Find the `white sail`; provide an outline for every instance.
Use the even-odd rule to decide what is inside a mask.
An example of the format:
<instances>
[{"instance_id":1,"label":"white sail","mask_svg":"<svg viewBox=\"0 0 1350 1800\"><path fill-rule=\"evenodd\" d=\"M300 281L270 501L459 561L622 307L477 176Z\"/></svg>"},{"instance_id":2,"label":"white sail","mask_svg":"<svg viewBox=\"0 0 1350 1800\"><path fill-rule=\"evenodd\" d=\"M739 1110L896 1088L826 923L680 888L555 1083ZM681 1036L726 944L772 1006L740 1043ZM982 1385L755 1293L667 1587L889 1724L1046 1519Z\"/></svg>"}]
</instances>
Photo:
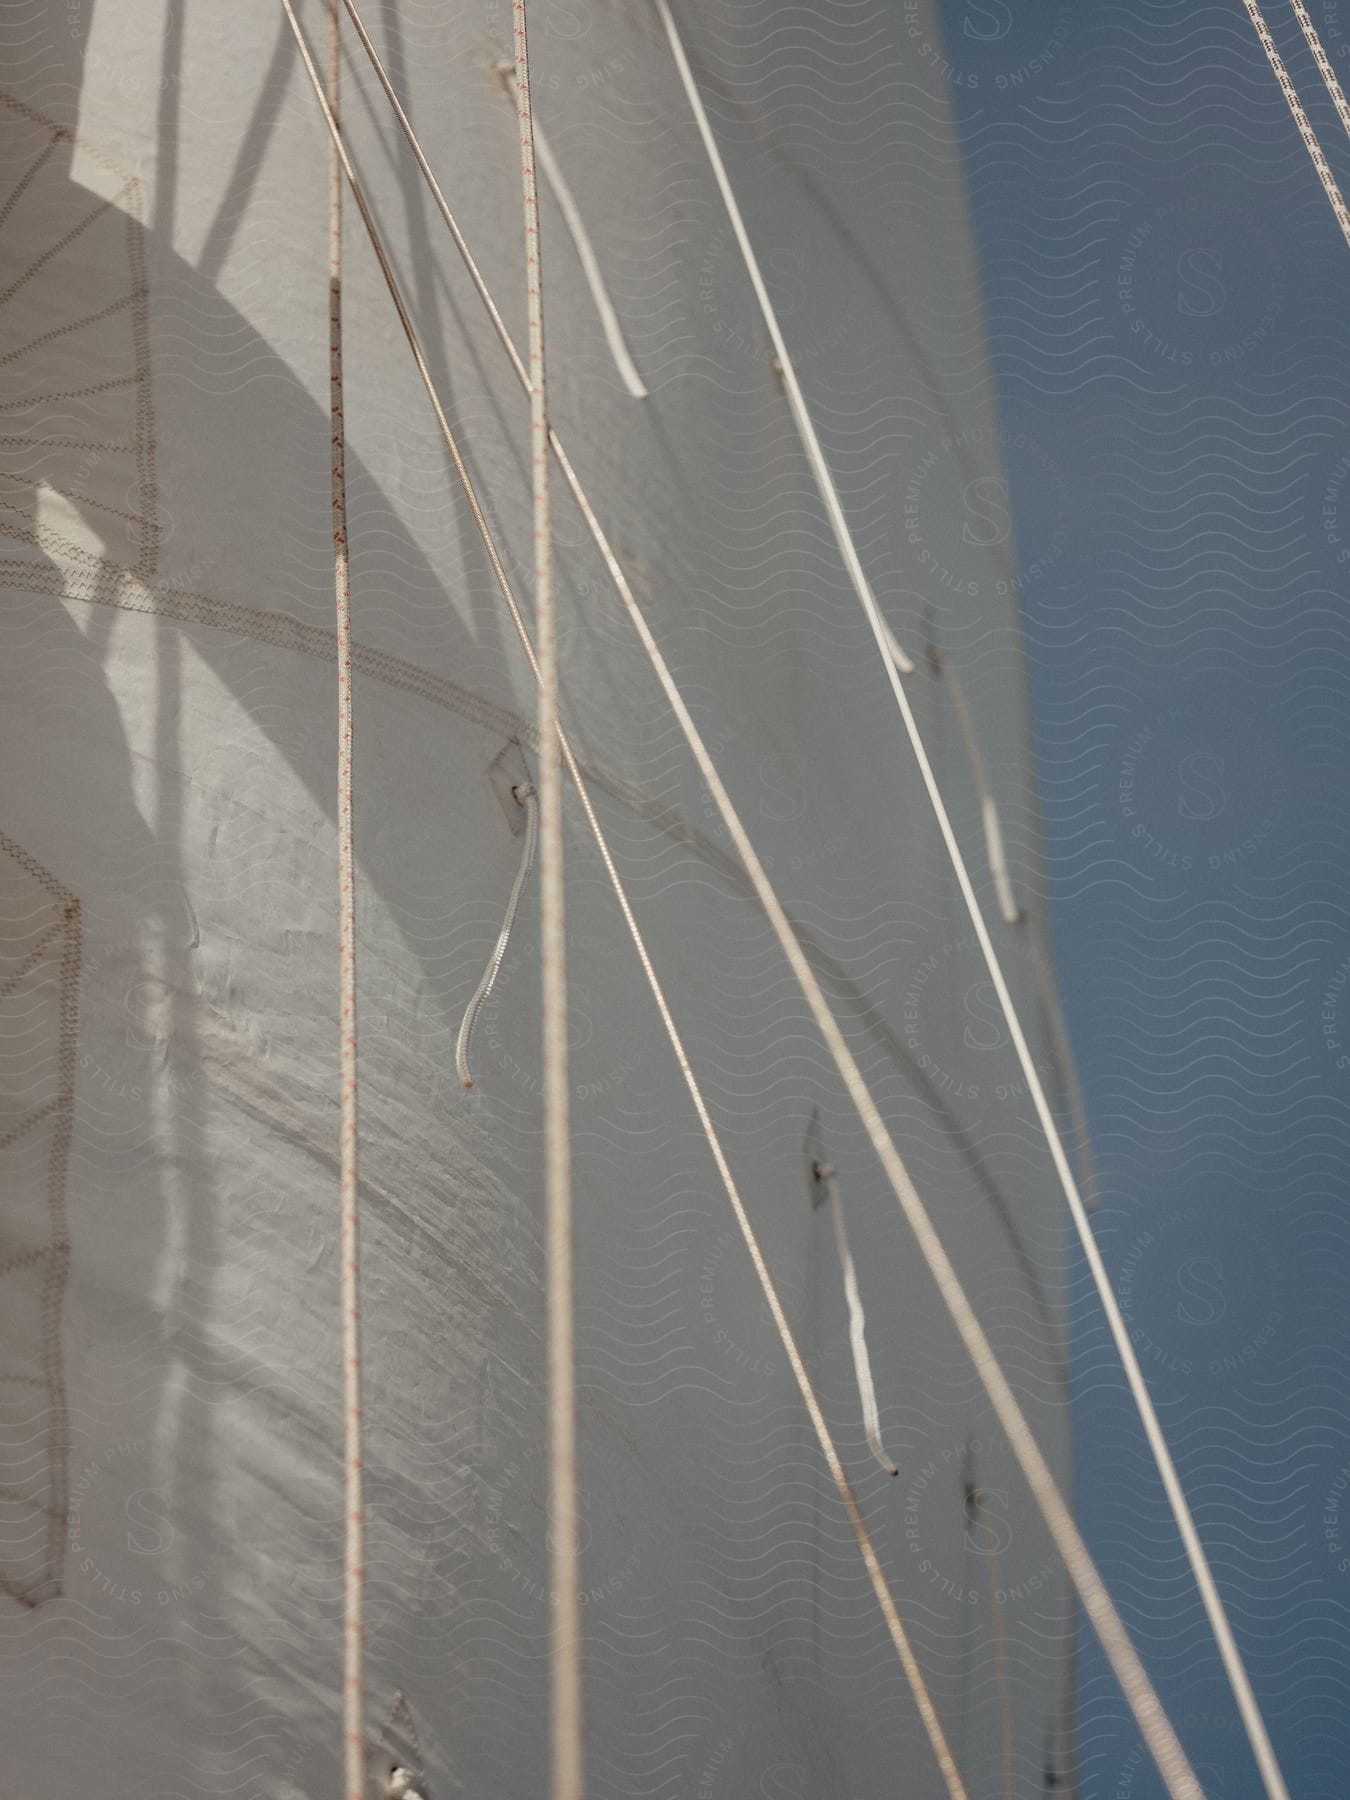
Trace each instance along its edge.
<instances>
[{"instance_id":1,"label":"white sail","mask_svg":"<svg viewBox=\"0 0 1350 1800\"><path fill-rule=\"evenodd\" d=\"M337 1306L336 712L328 421L327 137L279 5L15 7L1 104L4 592L0 956L5 1791L314 1798L337 1791L341 1726L342 1430ZM542 198L552 417L1046 1451L1068 1469L1061 1199L917 770L784 392L782 372L655 11L615 0L531 0L536 108L550 152ZM522 864L512 787L535 770L534 689L382 281L350 209L344 271L358 865L369 1700L372 1770L407 1769L428 1796L546 1791L547 1575L537 889L531 878L470 1046L474 1088L456 1073L456 1041ZM572 798L567 815L587 1759L596 1795L937 1796L947 1792L599 859ZM969 1791L1008 1798L1072 1782L1072 1607L1061 1566L574 506L557 503L562 714ZM705 1L678 10L749 229L872 592L916 666L910 690L1039 1063L1058 1082L1000 441L954 128L907 25L931 8ZM528 615L532 565L527 403L368 65L346 32L345 129L508 573ZM525 344L517 129L501 0L372 4L368 17L422 143L517 343ZM832 1169L865 1313L867 1359L895 1480L870 1456L850 1332L858 1328L816 1174Z\"/></svg>"}]
</instances>

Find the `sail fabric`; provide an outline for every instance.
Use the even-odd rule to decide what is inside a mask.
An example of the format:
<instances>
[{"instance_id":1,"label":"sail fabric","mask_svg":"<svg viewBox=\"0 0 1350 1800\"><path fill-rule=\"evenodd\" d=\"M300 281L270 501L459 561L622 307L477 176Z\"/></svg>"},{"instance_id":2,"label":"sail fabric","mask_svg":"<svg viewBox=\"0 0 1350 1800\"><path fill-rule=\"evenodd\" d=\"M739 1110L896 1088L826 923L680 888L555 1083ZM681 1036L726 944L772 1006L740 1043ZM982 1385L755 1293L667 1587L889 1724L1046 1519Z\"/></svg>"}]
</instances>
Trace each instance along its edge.
<instances>
[{"instance_id":1,"label":"sail fabric","mask_svg":"<svg viewBox=\"0 0 1350 1800\"><path fill-rule=\"evenodd\" d=\"M336 762L328 404L326 137L279 7L18 6L3 21L0 361L10 433L0 438L0 1709L8 1783L36 1800L81 1792L295 1799L334 1792L340 1762L341 1408L337 1299ZM654 12L618 0L531 0L535 104L648 398L617 367L573 231L542 189L549 388L554 421L1060 1478L1068 1469L1066 1332L1057 1187L868 627L838 558L753 295ZM530 676L358 221L349 208L344 279L347 464L355 657L369 1679L373 1756L413 1768L428 1795L545 1791L548 1524L543 1339L538 894L529 887L474 1039L474 1089L456 1076L454 1046L496 936L521 849L500 779L501 758L535 766ZM588 1759L595 1794L855 1796L944 1790L635 956L578 809L569 801L567 879ZM556 504L563 716L971 1791L1038 1793L1071 1763L1072 1611L1066 1579L574 508ZM810 10L699 0L678 9L733 181L865 566L899 643L918 665L910 692L985 903L983 800L949 688L931 651L960 674L1025 918L996 937L1039 1062L1059 1082L1037 948L1040 882L1011 531L955 135L930 7L828 0ZM345 128L505 563L529 616L528 407L351 34L346 37ZM526 308L507 6L498 0L370 0L368 22L513 336L523 346ZM811 1171L827 1160L846 1197L891 1479L867 1455L842 1276Z\"/></svg>"}]
</instances>

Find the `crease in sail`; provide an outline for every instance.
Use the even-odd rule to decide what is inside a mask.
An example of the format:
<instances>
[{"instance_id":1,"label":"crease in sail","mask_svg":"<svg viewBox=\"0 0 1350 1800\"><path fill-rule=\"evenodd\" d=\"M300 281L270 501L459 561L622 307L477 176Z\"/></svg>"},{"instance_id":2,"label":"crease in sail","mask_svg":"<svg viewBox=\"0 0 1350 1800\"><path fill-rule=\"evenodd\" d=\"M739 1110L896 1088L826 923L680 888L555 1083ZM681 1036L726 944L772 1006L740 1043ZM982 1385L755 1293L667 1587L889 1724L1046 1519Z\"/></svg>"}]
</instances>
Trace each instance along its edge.
<instances>
[{"instance_id":1,"label":"crease in sail","mask_svg":"<svg viewBox=\"0 0 1350 1800\"><path fill-rule=\"evenodd\" d=\"M745 868L918 1244L941 1297L1010 1441L1031 1490L1173 1800L1202 1800L1201 1790L1183 1750L1096 1569L1052 1473L892 1139L793 930L603 530L554 431L548 436L565 478ZM387 258L377 246L381 266L447 443L454 441ZM859 592L871 620L903 711L909 708L886 642L884 624L865 582ZM680 42L664 0L659 0L674 48ZM378 234L365 202L359 207L375 244ZM941 821L946 816L938 793L935 803ZM458 474L464 467L457 451L453 455ZM919 743L921 768L928 766ZM347 160L349 182L356 178Z\"/></svg>"},{"instance_id":2,"label":"crease in sail","mask_svg":"<svg viewBox=\"0 0 1350 1800\"><path fill-rule=\"evenodd\" d=\"M1015 1800L1014 1734L1012 1700L1008 1685L1007 1646L1003 1598L1004 1586L996 1531L987 1553L990 1565L990 1593L994 1625L995 1683L999 1699L1002 1746L1001 1768L1002 1778L1002 1800ZM964 1490L964 1509L968 1542L971 1529L988 1509L988 1495L976 1483L972 1448L968 1442Z\"/></svg>"},{"instance_id":3,"label":"crease in sail","mask_svg":"<svg viewBox=\"0 0 1350 1800\"><path fill-rule=\"evenodd\" d=\"M561 721L554 721L559 747L678 1065L825 1460L859 1548L869 1580L951 1800L969 1800L938 1711L880 1563L879 1556L851 1486L728 1159L574 753ZM389 261L358 176L326 106L302 30L291 13L291 27L302 48L310 78L367 232L498 586L537 683L540 671L536 651L429 368L396 276ZM555 433L549 434L555 455L566 470Z\"/></svg>"}]
</instances>

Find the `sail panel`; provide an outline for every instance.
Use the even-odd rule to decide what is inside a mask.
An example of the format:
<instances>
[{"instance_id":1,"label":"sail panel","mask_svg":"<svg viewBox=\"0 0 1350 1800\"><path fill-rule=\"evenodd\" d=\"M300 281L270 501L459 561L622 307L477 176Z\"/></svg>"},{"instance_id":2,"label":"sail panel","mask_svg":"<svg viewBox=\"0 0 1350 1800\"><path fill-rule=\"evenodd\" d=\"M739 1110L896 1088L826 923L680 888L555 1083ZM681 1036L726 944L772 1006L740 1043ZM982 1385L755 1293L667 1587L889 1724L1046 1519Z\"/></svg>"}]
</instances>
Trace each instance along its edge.
<instances>
[{"instance_id":1,"label":"sail panel","mask_svg":"<svg viewBox=\"0 0 1350 1800\"><path fill-rule=\"evenodd\" d=\"M50 145L6 221L16 268L32 270L20 310L4 309L24 436L13 467L1 575L9 640L0 830L77 900L83 922L62 1324L69 1414L49 1396L25 1414L50 1440L47 1486L2 1515L15 1558L38 1521L64 1519L59 1597L6 1606L11 1778L36 1795L114 1784L166 1793L318 1796L337 1780L341 1493L336 1203L336 758L329 520L324 135L270 4L240 4L226 21L102 0L36 21L11 110L16 179ZM551 389L558 428L1060 1475L1068 1465L1061 1213L955 883L811 477L714 184L654 15L609 1L532 6L540 119L583 218L649 398L637 401L616 367L556 194L543 194ZM544 1789L547 1620L537 891L528 890L505 963L475 1037L475 1089L458 1085L452 1048L504 911L520 848L490 772L505 750L534 765L529 672L351 212L345 265L349 504L357 658L359 931L372 1739L409 1718L429 1793L539 1794ZM567 812L587 1698L593 1790L668 1796L943 1790L765 1306L581 815ZM1039 1791L1048 1743L1067 1743L1072 1612L1065 1579L579 518L558 503L563 713L783 1297L972 1790ZM979 784L930 643L960 672L1007 835L1013 881L1031 909L1039 899L1031 780L998 439L955 135L936 76L914 63L902 14L841 3L801 16L711 1L680 12L730 168L878 599L918 669L912 694L987 905ZM344 119L500 549L528 615L530 566L527 406L356 47L344 71ZM518 344L525 341L515 124L500 70L506 10L386 6L370 22ZM810 1177L815 1160L838 1171L888 1446L901 1466L891 1481L869 1460L830 1223ZM5 1020L5 1079L58 1080L59 970L17 1024ZM1047 1072L1055 1073L1033 940L1010 926L1000 940L1011 983ZM3 939L17 964L56 903L34 891ZM41 1363L37 1323L6 1342L7 1374L27 1378ZM28 1248L26 1202L6 1211L7 1244Z\"/></svg>"}]
</instances>

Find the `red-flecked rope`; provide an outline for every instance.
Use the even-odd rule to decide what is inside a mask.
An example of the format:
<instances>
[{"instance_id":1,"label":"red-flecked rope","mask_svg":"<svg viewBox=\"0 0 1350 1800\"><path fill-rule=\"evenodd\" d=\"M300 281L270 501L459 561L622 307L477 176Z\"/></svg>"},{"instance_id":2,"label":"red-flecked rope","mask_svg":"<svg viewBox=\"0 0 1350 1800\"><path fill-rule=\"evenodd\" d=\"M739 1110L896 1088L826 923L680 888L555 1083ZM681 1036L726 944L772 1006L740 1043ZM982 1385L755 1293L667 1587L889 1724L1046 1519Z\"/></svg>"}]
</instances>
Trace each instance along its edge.
<instances>
[{"instance_id":1,"label":"red-flecked rope","mask_svg":"<svg viewBox=\"0 0 1350 1800\"><path fill-rule=\"evenodd\" d=\"M335 143L329 143L329 289L331 468L338 683L337 843L339 892L340 1124L340 1287L344 1433L343 1720L343 1764L345 1800L366 1800L364 1641L364 1551L359 1212L356 925L353 789L353 673L350 583L345 482L345 438L342 353L342 212L343 172ZM335 121L338 117L340 70L339 0L328 0L328 99Z\"/></svg>"},{"instance_id":2,"label":"red-flecked rope","mask_svg":"<svg viewBox=\"0 0 1350 1800\"><path fill-rule=\"evenodd\" d=\"M531 97L526 0L513 0L516 105L519 129L527 288L536 645L538 658L539 830L543 1043L549 1469L551 1648L550 1760L552 1800L584 1800L582 1667L572 1224L561 756L558 738L558 670L550 502L550 463L546 381L542 272Z\"/></svg>"}]
</instances>

